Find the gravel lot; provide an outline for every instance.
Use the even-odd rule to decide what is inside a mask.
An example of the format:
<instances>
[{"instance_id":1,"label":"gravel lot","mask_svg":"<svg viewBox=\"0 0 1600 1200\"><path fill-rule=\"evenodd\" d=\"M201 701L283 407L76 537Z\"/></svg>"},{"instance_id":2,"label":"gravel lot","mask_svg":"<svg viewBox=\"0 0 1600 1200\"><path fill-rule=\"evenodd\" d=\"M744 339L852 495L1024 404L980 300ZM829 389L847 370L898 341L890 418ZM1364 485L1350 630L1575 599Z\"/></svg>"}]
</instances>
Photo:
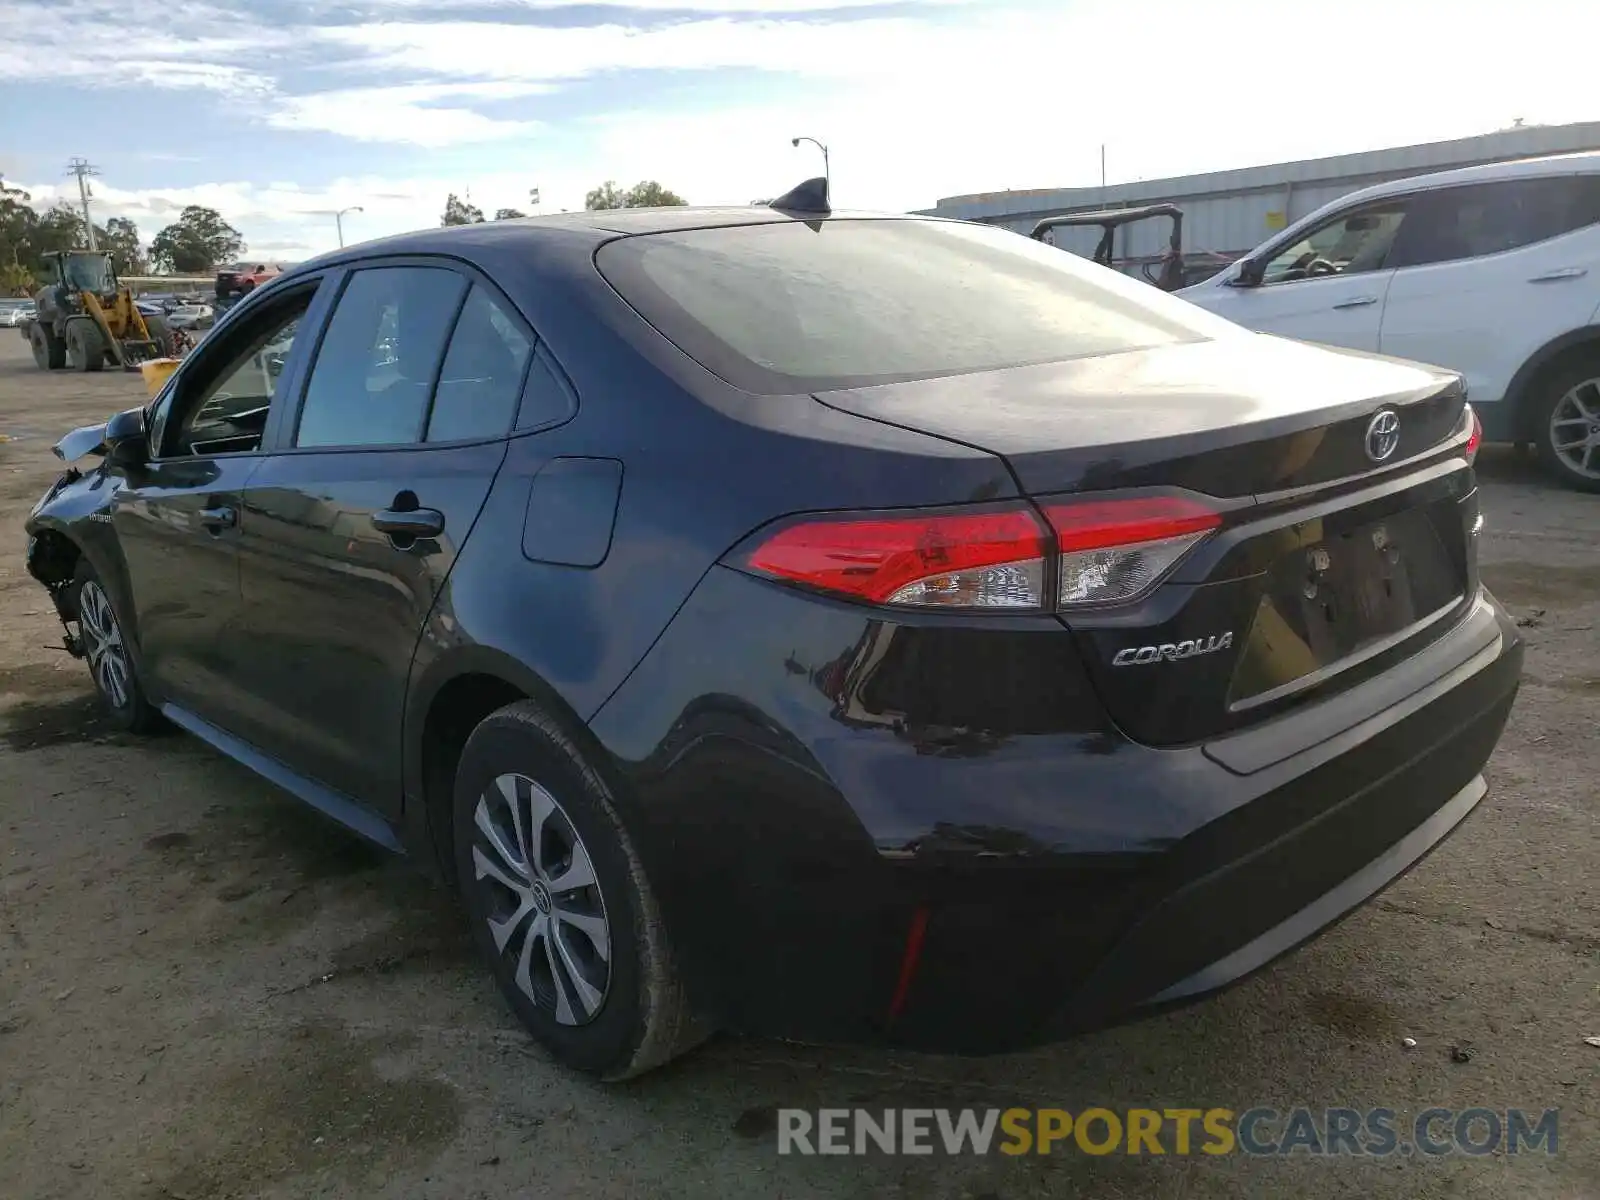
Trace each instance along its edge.
<instances>
[{"instance_id":1,"label":"gravel lot","mask_svg":"<svg viewBox=\"0 0 1600 1200\"><path fill-rule=\"evenodd\" d=\"M1600 1051L1582 1040L1600 1032L1600 501L1553 489L1504 447L1485 452L1485 578L1528 626L1527 681L1490 772L1491 794L1466 827L1406 879L1323 938L1240 987L1191 1009L1040 1052L973 1061L719 1039L681 1063L623 1088L604 1089L560 1072L523 1038L478 968L449 898L198 743L179 734L143 741L112 735L97 720L85 667L50 646L61 638L47 598L24 571L22 517L57 468L48 447L62 431L142 401L138 375L38 373L14 331L0 332L0 507L0 1197L400 1197L685 1196L1005 1198L1056 1196L1600 1197ZM1038 1156L779 1158L773 1109L854 1105L893 1106L1387 1106L1405 1115L1429 1106L1561 1108L1559 1153L1371 1159ZM1471 1043L1471 1061L1452 1062L1451 1046Z\"/></svg>"}]
</instances>

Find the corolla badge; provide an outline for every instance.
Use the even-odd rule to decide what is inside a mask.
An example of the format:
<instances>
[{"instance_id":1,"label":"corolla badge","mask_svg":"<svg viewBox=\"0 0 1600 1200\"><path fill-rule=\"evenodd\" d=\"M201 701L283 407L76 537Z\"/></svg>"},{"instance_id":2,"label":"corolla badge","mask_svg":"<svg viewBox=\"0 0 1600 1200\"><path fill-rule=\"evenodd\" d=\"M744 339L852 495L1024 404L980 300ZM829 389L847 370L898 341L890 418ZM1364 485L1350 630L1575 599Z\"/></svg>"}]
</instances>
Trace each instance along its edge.
<instances>
[{"instance_id":1,"label":"corolla badge","mask_svg":"<svg viewBox=\"0 0 1600 1200\"><path fill-rule=\"evenodd\" d=\"M1123 648L1112 658L1112 666L1117 667L1152 664L1163 661L1177 661L1229 649L1233 643L1233 632L1229 632L1171 643Z\"/></svg>"},{"instance_id":2,"label":"corolla badge","mask_svg":"<svg viewBox=\"0 0 1600 1200\"><path fill-rule=\"evenodd\" d=\"M1392 456L1398 447L1400 438L1400 424L1398 415L1393 409L1383 409L1373 416L1367 427L1365 435L1365 451L1370 460L1376 463L1383 462Z\"/></svg>"}]
</instances>

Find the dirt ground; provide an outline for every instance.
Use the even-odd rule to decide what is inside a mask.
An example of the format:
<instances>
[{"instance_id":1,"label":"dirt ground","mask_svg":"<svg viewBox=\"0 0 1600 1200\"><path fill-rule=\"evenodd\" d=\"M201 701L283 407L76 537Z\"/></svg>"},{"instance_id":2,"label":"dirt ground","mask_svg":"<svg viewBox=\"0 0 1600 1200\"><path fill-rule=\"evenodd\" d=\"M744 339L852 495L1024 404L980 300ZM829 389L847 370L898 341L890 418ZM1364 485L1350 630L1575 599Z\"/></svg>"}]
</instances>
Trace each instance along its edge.
<instances>
[{"instance_id":1,"label":"dirt ground","mask_svg":"<svg viewBox=\"0 0 1600 1200\"><path fill-rule=\"evenodd\" d=\"M86 668L65 655L47 597L24 573L22 518L57 468L48 447L62 431L141 401L138 375L37 373L14 331L0 331L0 498L0 1198L431 1197L911 1197L1021 1200L1025 1197L1600 1197L1600 1050L1584 1043L1600 1026L1600 499L1554 490L1506 448L1485 452L1484 576L1527 625L1527 681L1490 771L1491 795L1462 830L1409 877L1324 937L1238 988L1187 1010L1036 1053L973 1061L719 1039L677 1065L619 1089L596 1086L554 1068L519 1032L479 969L449 898L188 737L115 737L96 719ZM779 1157L772 1125L778 1106L1086 1107L1388 1106L1405 1115L1429 1106L1560 1109L1558 1153L1373 1159L1150 1157ZM1470 1062L1452 1062L1451 1046L1471 1045Z\"/></svg>"}]
</instances>

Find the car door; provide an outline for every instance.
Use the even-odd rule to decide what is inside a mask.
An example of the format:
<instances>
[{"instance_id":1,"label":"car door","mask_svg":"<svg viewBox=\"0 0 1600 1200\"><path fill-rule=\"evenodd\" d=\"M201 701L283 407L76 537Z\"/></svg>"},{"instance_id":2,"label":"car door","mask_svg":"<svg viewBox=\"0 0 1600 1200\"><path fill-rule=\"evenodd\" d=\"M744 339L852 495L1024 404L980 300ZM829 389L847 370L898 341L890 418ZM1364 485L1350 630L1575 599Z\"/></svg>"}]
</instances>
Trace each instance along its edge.
<instances>
[{"instance_id":1,"label":"car door","mask_svg":"<svg viewBox=\"0 0 1600 1200\"><path fill-rule=\"evenodd\" d=\"M1463 372L1474 406L1491 405L1503 397L1513 376L1534 352L1559 335L1587 324L1600 302L1600 175L1562 175L1509 179L1432 191L1418 198L1415 215L1397 237L1392 260L1396 269L1383 319L1380 348L1385 353L1435 364Z\"/></svg>"},{"instance_id":2,"label":"car door","mask_svg":"<svg viewBox=\"0 0 1600 1200\"><path fill-rule=\"evenodd\" d=\"M150 410L148 426L152 460L142 469L129 469L109 508L120 549L144 681L153 698L185 709L227 730L237 725L238 697L234 653L238 646L241 593L238 564L241 502L246 482L261 463L262 441L270 406L277 403L294 353L305 351L295 332L316 302L321 280L316 276L263 302L219 337L196 349L177 371ZM268 370L260 350L277 342L284 353L276 370Z\"/></svg>"},{"instance_id":3,"label":"car door","mask_svg":"<svg viewBox=\"0 0 1600 1200\"><path fill-rule=\"evenodd\" d=\"M252 699L250 741L300 772L386 816L399 813L401 728L409 667L424 623L504 459L534 340L513 309L487 281L435 260L377 261L349 272L309 371L296 420L277 432L279 442L244 489L245 528L240 557L246 641L240 676Z\"/></svg>"},{"instance_id":4,"label":"car door","mask_svg":"<svg viewBox=\"0 0 1600 1200\"><path fill-rule=\"evenodd\" d=\"M1387 252L1406 218L1408 199L1403 197L1356 205L1280 240L1249 260L1258 270L1254 283L1249 272L1231 274L1228 282L1184 296L1233 321L1257 331L1358 350L1377 351L1387 289L1393 274L1386 264Z\"/></svg>"}]
</instances>

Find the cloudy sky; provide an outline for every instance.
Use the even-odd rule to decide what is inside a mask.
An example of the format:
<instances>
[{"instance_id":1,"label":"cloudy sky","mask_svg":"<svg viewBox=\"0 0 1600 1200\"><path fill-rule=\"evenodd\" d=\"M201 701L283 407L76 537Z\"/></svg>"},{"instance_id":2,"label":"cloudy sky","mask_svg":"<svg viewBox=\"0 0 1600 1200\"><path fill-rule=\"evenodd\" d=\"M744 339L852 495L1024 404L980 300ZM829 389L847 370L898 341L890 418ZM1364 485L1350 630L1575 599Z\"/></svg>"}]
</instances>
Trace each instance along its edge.
<instances>
[{"instance_id":1,"label":"cloudy sky","mask_svg":"<svg viewBox=\"0 0 1600 1200\"><path fill-rule=\"evenodd\" d=\"M469 193L481 208L528 207L528 188L539 187L545 212L577 207L595 183L655 178L697 203L748 203L818 171L821 156L789 138L809 134L830 143L837 203L899 210L931 206L940 196L1009 188L1096 184L1103 141L1112 183L1480 133L1519 118L1550 123L1600 118L1591 62L1600 15L1582 0L1533 0L1478 6L1427 0L1344 0L1334 5L1235 0L590 0L253 0L157 0L0 0L0 175L43 200L76 193L62 168L72 154L97 164L96 217L132 216L147 240L186 203L212 205L243 232L255 256L295 260L334 245L332 209L363 205L344 220L349 241L437 223L447 192Z\"/></svg>"}]
</instances>

